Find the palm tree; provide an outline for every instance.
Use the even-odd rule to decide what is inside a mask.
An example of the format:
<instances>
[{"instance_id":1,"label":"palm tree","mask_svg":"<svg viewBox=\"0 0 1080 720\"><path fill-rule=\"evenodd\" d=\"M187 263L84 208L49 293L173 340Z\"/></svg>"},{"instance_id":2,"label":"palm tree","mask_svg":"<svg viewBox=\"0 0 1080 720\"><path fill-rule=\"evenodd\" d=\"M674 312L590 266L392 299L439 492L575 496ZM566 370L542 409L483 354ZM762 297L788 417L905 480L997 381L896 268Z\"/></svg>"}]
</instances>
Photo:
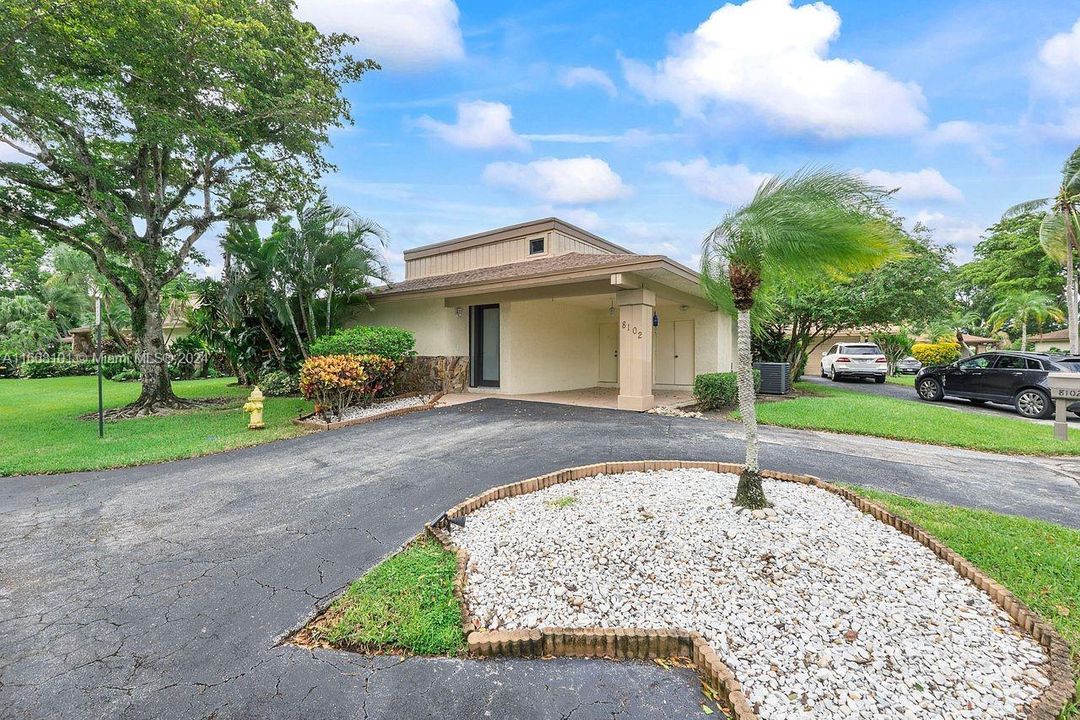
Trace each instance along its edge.
<instances>
[{"instance_id":1,"label":"palm tree","mask_svg":"<svg viewBox=\"0 0 1080 720\"><path fill-rule=\"evenodd\" d=\"M1000 331L1005 324L1012 322L1014 328L1018 325L1021 329L1021 350L1027 350L1027 331L1029 323L1034 322L1040 327L1047 320L1061 320L1064 316L1052 296L1040 291L1027 291L1014 293L1005 297L995 305L988 319L994 332Z\"/></svg>"},{"instance_id":2,"label":"palm tree","mask_svg":"<svg viewBox=\"0 0 1080 720\"><path fill-rule=\"evenodd\" d=\"M1073 355L1080 354L1080 312L1077 307L1080 300L1080 290L1077 286L1075 259L1080 251L1080 147L1077 147L1063 165L1061 183L1055 196L1036 199L1018 204L1006 211L1004 218L1044 209L1050 210L1045 216L1040 227L1040 243L1047 254L1064 264L1066 271L1065 295L1068 317L1068 330L1070 351Z\"/></svg>"},{"instance_id":3,"label":"palm tree","mask_svg":"<svg viewBox=\"0 0 1080 720\"><path fill-rule=\"evenodd\" d=\"M709 296L720 307L737 312L737 376L739 407L745 434L746 456L734 503L751 509L767 507L758 464L758 443L751 356L751 310L771 286L784 279L817 277L869 270L901 254L901 231L887 219L884 203L887 193L854 175L825 169L806 169L786 177L775 177L762 183L749 203L728 213L703 241L702 284Z\"/></svg>"}]
</instances>

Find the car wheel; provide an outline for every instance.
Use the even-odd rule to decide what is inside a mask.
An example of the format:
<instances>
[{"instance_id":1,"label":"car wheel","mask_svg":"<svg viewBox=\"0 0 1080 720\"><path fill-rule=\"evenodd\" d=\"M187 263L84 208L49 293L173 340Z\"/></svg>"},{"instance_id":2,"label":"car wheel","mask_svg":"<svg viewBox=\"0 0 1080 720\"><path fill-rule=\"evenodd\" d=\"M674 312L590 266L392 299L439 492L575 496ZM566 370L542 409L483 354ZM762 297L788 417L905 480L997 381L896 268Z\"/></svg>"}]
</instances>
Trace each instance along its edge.
<instances>
[{"instance_id":1,"label":"car wheel","mask_svg":"<svg viewBox=\"0 0 1080 720\"><path fill-rule=\"evenodd\" d=\"M840 379L840 375L835 369L835 367L830 368L829 377L833 382L838 382Z\"/></svg>"},{"instance_id":2,"label":"car wheel","mask_svg":"<svg viewBox=\"0 0 1080 720\"><path fill-rule=\"evenodd\" d=\"M933 378L925 378L919 382L917 388L917 392L920 398L927 401L938 401L942 399L943 395L943 391L939 382Z\"/></svg>"},{"instance_id":3,"label":"car wheel","mask_svg":"<svg viewBox=\"0 0 1080 720\"><path fill-rule=\"evenodd\" d=\"M1032 418L1048 418L1053 414L1052 405L1048 394L1041 390L1033 388L1021 390L1014 398L1014 406L1018 413L1025 417Z\"/></svg>"},{"instance_id":4,"label":"car wheel","mask_svg":"<svg viewBox=\"0 0 1080 720\"><path fill-rule=\"evenodd\" d=\"M825 370L823 364L821 367L821 371L820 375L822 378L826 378L827 374Z\"/></svg>"},{"instance_id":5,"label":"car wheel","mask_svg":"<svg viewBox=\"0 0 1080 720\"><path fill-rule=\"evenodd\" d=\"M881 376L875 376L874 379L876 383L881 384L885 383L886 379L887 378L883 375L879 375Z\"/></svg>"}]
</instances>

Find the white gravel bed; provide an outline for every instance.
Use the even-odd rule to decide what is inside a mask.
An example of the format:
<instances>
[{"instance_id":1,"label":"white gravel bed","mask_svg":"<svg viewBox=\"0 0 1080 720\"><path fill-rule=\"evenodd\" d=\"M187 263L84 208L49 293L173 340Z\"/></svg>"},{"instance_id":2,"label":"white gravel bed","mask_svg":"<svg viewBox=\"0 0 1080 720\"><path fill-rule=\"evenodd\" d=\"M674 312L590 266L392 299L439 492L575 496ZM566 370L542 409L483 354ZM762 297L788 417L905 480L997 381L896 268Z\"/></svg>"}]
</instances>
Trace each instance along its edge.
<instances>
[{"instance_id":1,"label":"white gravel bed","mask_svg":"<svg viewBox=\"0 0 1080 720\"><path fill-rule=\"evenodd\" d=\"M347 408L339 415L334 417L332 422L336 422L366 418L392 411L424 405L428 403L431 398L423 396L414 396L375 403L365 407L353 407Z\"/></svg>"},{"instance_id":2,"label":"white gravel bed","mask_svg":"<svg viewBox=\"0 0 1080 720\"><path fill-rule=\"evenodd\" d=\"M683 469L595 476L492 503L469 515L464 529L453 529L452 539L471 553L465 592L470 609L489 629L545 627L674 627L700 631L734 672L765 720L841 718L1023 718L1025 708L1049 683L1043 668L1048 659L1041 647L1013 625L1005 612L922 545L825 490L767 479L764 488L775 509L755 516L731 506L738 477L701 470Z\"/></svg>"}]
</instances>

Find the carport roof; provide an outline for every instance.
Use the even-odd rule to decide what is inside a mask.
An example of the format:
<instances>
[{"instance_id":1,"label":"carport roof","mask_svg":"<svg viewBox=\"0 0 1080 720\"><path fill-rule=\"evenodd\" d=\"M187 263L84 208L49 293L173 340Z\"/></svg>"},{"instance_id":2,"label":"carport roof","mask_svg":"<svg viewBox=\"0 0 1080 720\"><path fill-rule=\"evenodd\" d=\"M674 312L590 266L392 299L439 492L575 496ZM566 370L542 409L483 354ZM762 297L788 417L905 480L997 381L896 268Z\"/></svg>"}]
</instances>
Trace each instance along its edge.
<instances>
[{"instance_id":1,"label":"carport roof","mask_svg":"<svg viewBox=\"0 0 1080 720\"><path fill-rule=\"evenodd\" d=\"M568 253L552 257L506 264L441 275L428 276L406 280L375 289L372 298L384 298L392 296L437 294L442 291L472 288L482 289L493 284L513 286L515 281L529 281L549 279L553 283L563 282L568 278L579 278L589 275L661 270L678 277L682 284L697 283L697 273L662 255Z\"/></svg>"}]
</instances>

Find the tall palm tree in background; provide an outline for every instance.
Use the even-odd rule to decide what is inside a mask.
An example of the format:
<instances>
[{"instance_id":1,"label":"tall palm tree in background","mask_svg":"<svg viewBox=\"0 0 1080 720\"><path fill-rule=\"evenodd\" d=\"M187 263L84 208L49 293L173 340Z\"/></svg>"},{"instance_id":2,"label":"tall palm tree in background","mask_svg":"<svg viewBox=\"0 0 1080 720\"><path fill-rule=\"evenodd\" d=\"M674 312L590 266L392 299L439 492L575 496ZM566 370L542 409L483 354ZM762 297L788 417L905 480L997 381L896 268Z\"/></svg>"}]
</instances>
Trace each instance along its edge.
<instances>
[{"instance_id":1,"label":"tall palm tree in background","mask_svg":"<svg viewBox=\"0 0 1080 720\"><path fill-rule=\"evenodd\" d=\"M1063 165L1061 183L1055 197L1040 198L1015 205L1004 213L1006 218L1039 210L1048 210L1040 226L1040 243L1047 254L1064 264L1066 272L1065 295L1067 310L1070 354L1080 354L1080 312L1077 307L1080 302L1080 289L1077 285L1076 258L1080 256L1080 147L1076 148Z\"/></svg>"},{"instance_id":2,"label":"tall palm tree in background","mask_svg":"<svg viewBox=\"0 0 1080 720\"><path fill-rule=\"evenodd\" d=\"M775 177L762 183L749 203L728 213L706 238L703 245L702 282L707 293L718 306L737 313L737 376L739 408L745 434L746 456L734 503L747 508L762 508L768 505L761 483L751 350L751 311L771 285L786 277L819 277L824 274L841 275L868 270L902 254L901 231L887 219L885 204L887 193L852 174L824 169L807 169L785 177Z\"/></svg>"},{"instance_id":3,"label":"tall palm tree in background","mask_svg":"<svg viewBox=\"0 0 1080 720\"><path fill-rule=\"evenodd\" d=\"M1033 322L1037 324L1040 330L1043 323L1048 320L1061 320L1064 316L1053 297L1041 291L1026 291L1008 295L995 305L988 319L993 332L1000 331L1005 324L1012 322L1014 327L1021 327L1021 350L1027 350L1027 329L1029 324Z\"/></svg>"}]
</instances>

